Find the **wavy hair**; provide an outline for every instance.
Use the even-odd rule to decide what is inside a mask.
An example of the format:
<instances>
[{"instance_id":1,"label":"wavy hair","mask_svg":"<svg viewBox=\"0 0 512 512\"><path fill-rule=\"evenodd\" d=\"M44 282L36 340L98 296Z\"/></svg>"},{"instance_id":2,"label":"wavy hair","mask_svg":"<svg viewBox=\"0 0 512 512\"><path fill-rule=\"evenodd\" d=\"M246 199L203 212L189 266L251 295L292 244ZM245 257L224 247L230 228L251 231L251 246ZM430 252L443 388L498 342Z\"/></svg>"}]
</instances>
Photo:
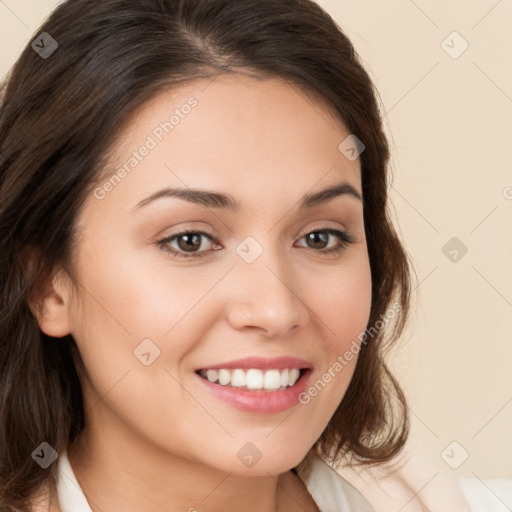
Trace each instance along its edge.
<instances>
[{"instance_id":1,"label":"wavy hair","mask_svg":"<svg viewBox=\"0 0 512 512\"><path fill-rule=\"evenodd\" d=\"M34 35L47 32L59 46L45 59L28 44L1 85L0 112L0 362L0 510L27 512L30 497L45 483L56 491L56 463L43 470L30 455L43 441L60 451L79 435L85 423L80 375L81 358L72 335L57 339L43 334L29 307L30 297L61 267L74 276L70 260L76 241L75 222L101 171L117 134L132 112L156 94L194 80L212 77L220 73L249 73L259 79L278 77L315 95L349 131L367 146L360 156L365 228L372 280L372 302L368 328L376 325L395 302L401 306L392 330L383 329L371 336L365 335L352 380L336 412L312 449L334 463L349 453L354 464L373 464L391 460L402 449L407 437L409 422L405 396L385 364L385 350L401 336L408 314L411 288L409 261L389 215L387 195L389 148L384 134L376 90L348 38L334 20L312 0L71 0L59 4Z\"/></svg>"}]
</instances>

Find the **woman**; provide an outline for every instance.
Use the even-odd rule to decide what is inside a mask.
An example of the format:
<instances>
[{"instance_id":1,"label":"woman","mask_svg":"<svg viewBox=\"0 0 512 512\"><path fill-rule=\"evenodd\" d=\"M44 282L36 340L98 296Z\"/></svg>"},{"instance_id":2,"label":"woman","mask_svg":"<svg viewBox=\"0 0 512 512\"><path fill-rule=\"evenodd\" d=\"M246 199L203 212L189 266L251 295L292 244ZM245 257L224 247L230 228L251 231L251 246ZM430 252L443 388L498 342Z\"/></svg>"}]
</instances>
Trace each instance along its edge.
<instances>
[{"instance_id":1,"label":"woman","mask_svg":"<svg viewBox=\"0 0 512 512\"><path fill-rule=\"evenodd\" d=\"M387 214L387 147L373 86L345 34L321 8L309 0L104 0L67 0L54 11L19 58L5 86L0 117L1 386L0 488L1 510L122 511L199 510L288 511L375 510L364 495L326 465L369 468L396 460L407 438L408 420L405 397L384 363L383 351L399 337L406 322L411 285L408 259Z\"/></svg>"}]
</instances>

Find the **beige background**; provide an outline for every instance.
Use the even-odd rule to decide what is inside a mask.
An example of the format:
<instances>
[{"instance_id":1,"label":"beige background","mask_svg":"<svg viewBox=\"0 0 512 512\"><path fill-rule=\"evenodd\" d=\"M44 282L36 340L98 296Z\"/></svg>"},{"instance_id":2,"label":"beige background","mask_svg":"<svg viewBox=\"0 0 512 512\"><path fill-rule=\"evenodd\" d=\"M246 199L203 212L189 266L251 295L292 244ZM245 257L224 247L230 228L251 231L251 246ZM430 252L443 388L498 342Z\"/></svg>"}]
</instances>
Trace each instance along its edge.
<instances>
[{"instance_id":1,"label":"beige background","mask_svg":"<svg viewBox=\"0 0 512 512\"><path fill-rule=\"evenodd\" d=\"M350 37L368 68L379 90L392 143L394 179L391 194L397 221L407 248L416 264L418 298L408 331L394 354L393 366L408 394L412 411L411 449L431 460L438 469L460 476L487 478L512 476L512 337L509 330L512 310L512 3L508 0L455 1L393 0L383 2L364 0L318 0ZM47 0L0 0L0 76L4 76L26 43L32 40L41 21L58 2ZM454 263L441 251L450 238L457 237L469 250ZM470 46L458 57L466 42ZM444 451L454 440L457 444ZM461 463L467 451L468 459Z\"/></svg>"}]
</instances>

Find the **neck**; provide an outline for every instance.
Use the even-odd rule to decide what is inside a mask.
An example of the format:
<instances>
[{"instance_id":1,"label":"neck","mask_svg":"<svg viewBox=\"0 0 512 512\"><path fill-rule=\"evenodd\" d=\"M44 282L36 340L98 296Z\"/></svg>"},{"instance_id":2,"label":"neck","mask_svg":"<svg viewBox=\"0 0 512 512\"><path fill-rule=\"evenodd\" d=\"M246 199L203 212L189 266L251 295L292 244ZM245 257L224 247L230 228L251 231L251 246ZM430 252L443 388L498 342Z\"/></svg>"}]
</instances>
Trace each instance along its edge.
<instances>
[{"instance_id":1,"label":"neck","mask_svg":"<svg viewBox=\"0 0 512 512\"><path fill-rule=\"evenodd\" d=\"M277 475L249 477L223 472L210 466L165 452L145 441L138 439L136 443L132 437L128 438L117 431L115 436L109 436L109 429L103 429L100 435L89 426L84 429L77 441L68 447L68 459L93 512L122 512L145 510L156 512L197 512L205 510L209 512L219 512L231 509L249 512L276 512L296 510L318 511L301 480L290 471Z\"/></svg>"}]
</instances>

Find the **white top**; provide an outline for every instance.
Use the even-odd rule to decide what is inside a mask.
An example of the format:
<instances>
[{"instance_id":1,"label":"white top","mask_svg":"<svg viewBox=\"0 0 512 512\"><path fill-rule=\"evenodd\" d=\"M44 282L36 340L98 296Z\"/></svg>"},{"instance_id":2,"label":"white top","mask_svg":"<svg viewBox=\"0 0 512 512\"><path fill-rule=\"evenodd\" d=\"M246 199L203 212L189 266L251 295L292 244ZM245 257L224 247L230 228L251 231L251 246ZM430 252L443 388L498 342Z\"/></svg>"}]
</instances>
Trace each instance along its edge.
<instances>
[{"instance_id":1,"label":"white top","mask_svg":"<svg viewBox=\"0 0 512 512\"><path fill-rule=\"evenodd\" d=\"M470 506L471 512L510 512L512 509L512 480L504 478L491 478L487 479L471 478L458 478L457 482Z\"/></svg>"},{"instance_id":2,"label":"white top","mask_svg":"<svg viewBox=\"0 0 512 512\"><path fill-rule=\"evenodd\" d=\"M305 482L307 488L321 512L374 512L374 509L362 495L346 480L321 459L316 456L311 458L311 470ZM60 507L61 512L92 512L92 511L72 469L66 452L61 452L58 462L58 483L57 488Z\"/></svg>"},{"instance_id":3,"label":"white top","mask_svg":"<svg viewBox=\"0 0 512 512\"><path fill-rule=\"evenodd\" d=\"M92 511L79 484L71 467L66 451L62 451L59 455L58 462L58 479L57 488L59 504L61 512L92 512Z\"/></svg>"},{"instance_id":4,"label":"white top","mask_svg":"<svg viewBox=\"0 0 512 512\"><path fill-rule=\"evenodd\" d=\"M308 477L303 480L308 490L321 512L376 512L383 509L378 505L379 501L374 500L375 508L371 505L355 487L317 456L313 455L310 459L311 463L311 469ZM457 478L457 488L461 490L471 512L510 512L512 508L512 479L495 479ZM71 467L67 454L64 450L60 455L58 461L58 481L57 488L60 507L60 512L92 512L92 511Z\"/></svg>"}]
</instances>

